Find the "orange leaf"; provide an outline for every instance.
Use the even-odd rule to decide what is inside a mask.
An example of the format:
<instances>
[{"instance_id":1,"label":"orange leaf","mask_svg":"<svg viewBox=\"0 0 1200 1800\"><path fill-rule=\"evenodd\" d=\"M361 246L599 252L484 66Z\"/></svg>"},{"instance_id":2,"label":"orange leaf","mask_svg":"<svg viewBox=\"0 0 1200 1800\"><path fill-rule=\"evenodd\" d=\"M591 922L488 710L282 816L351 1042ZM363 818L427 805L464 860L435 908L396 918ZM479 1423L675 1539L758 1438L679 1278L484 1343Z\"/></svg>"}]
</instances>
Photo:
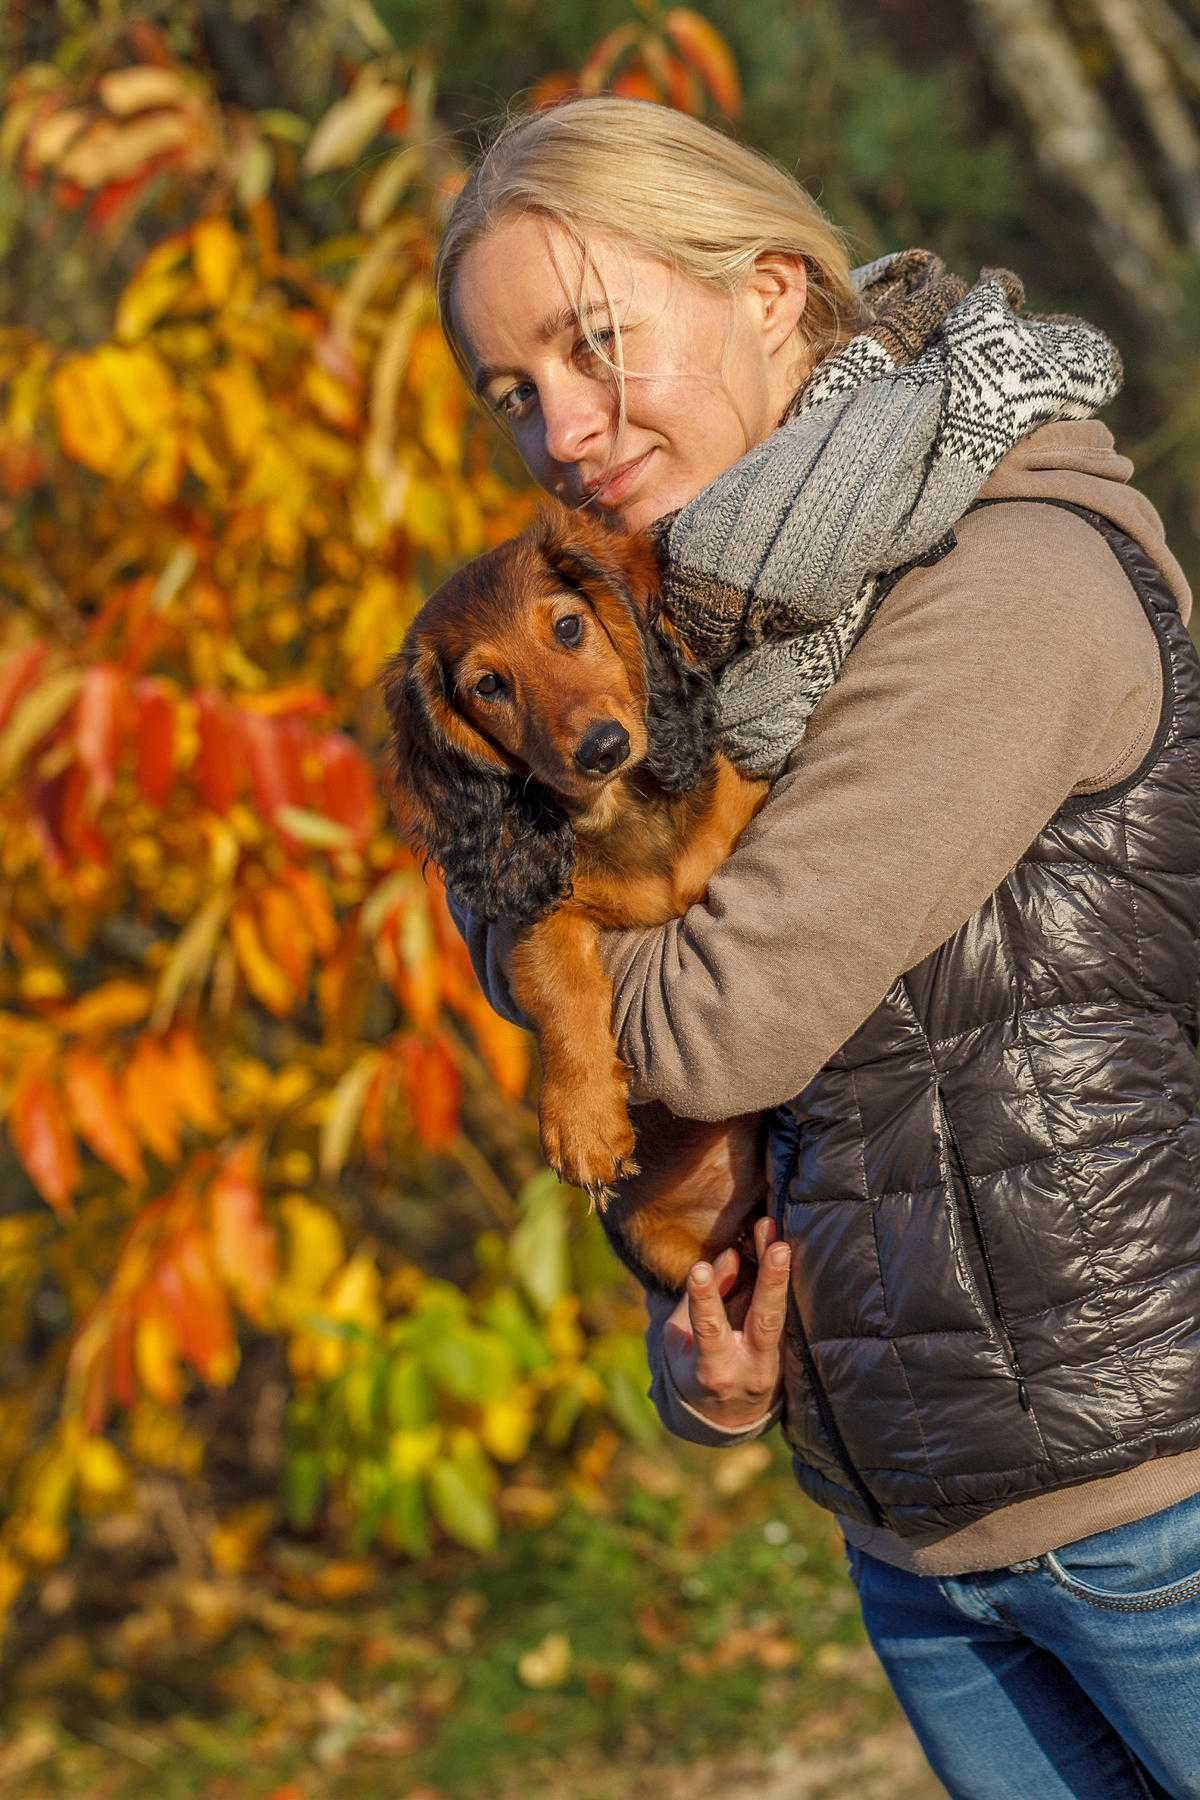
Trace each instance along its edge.
<instances>
[{"instance_id":1,"label":"orange leaf","mask_svg":"<svg viewBox=\"0 0 1200 1800\"><path fill-rule=\"evenodd\" d=\"M75 742L80 761L88 774L90 795L94 802L103 802L112 792L121 744L124 705L127 685L124 673L113 664L99 663L86 670L76 706L75 721Z\"/></svg>"},{"instance_id":2,"label":"orange leaf","mask_svg":"<svg viewBox=\"0 0 1200 1800\"><path fill-rule=\"evenodd\" d=\"M669 10L661 21L665 30L684 56L698 70L720 108L730 117L736 117L741 113L742 97L737 69L730 47L708 20L690 9L680 7Z\"/></svg>"},{"instance_id":3,"label":"orange leaf","mask_svg":"<svg viewBox=\"0 0 1200 1800\"><path fill-rule=\"evenodd\" d=\"M267 954L262 942L254 913L245 901L236 904L230 918L230 931L238 963L254 996L276 1016L286 1017L294 1007L297 997L293 985L282 970Z\"/></svg>"},{"instance_id":4,"label":"orange leaf","mask_svg":"<svg viewBox=\"0 0 1200 1800\"><path fill-rule=\"evenodd\" d=\"M13 1147L34 1185L61 1217L69 1217L81 1174L80 1159L61 1094L42 1062L19 1076L9 1103L9 1133Z\"/></svg>"},{"instance_id":5,"label":"orange leaf","mask_svg":"<svg viewBox=\"0 0 1200 1800\"><path fill-rule=\"evenodd\" d=\"M108 842L96 825L90 808L88 772L78 763L64 772L59 823L61 838L72 854L74 863L96 863L106 868L112 863Z\"/></svg>"},{"instance_id":6,"label":"orange leaf","mask_svg":"<svg viewBox=\"0 0 1200 1800\"><path fill-rule=\"evenodd\" d=\"M348 1027L348 1016L352 994L351 980L361 947L361 925L357 912L343 923L337 945L327 955L317 977L317 995L327 1038L338 1038Z\"/></svg>"},{"instance_id":7,"label":"orange leaf","mask_svg":"<svg viewBox=\"0 0 1200 1800\"><path fill-rule=\"evenodd\" d=\"M292 891L303 916L305 925L319 955L326 956L332 952L338 941L337 923L326 890L318 879L307 869L290 862L284 864L281 873L284 881Z\"/></svg>"},{"instance_id":8,"label":"orange leaf","mask_svg":"<svg viewBox=\"0 0 1200 1800\"><path fill-rule=\"evenodd\" d=\"M174 705L165 684L153 678L145 678L137 683L135 689L137 749L137 775L139 790L149 804L161 807L169 795L173 779L173 755L175 730Z\"/></svg>"},{"instance_id":9,"label":"orange leaf","mask_svg":"<svg viewBox=\"0 0 1200 1800\"><path fill-rule=\"evenodd\" d=\"M77 1131L94 1153L132 1183L141 1185L146 1178L139 1147L127 1117L121 1092L108 1067L94 1051L76 1047L67 1054L64 1066L64 1080L67 1098Z\"/></svg>"},{"instance_id":10,"label":"orange leaf","mask_svg":"<svg viewBox=\"0 0 1200 1800\"><path fill-rule=\"evenodd\" d=\"M532 1057L532 1038L530 1034L500 1016L477 989L476 1003L470 1015L472 1031L492 1075L501 1093L513 1100L522 1099L528 1087Z\"/></svg>"},{"instance_id":11,"label":"orange leaf","mask_svg":"<svg viewBox=\"0 0 1200 1800\"><path fill-rule=\"evenodd\" d=\"M463 1081L457 1065L443 1037L436 1036L425 1038L407 1037L400 1047L414 1129L419 1140L428 1150L435 1151L446 1148L457 1136Z\"/></svg>"},{"instance_id":12,"label":"orange leaf","mask_svg":"<svg viewBox=\"0 0 1200 1800\"><path fill-rule=\"evenodd\" d=\"M164 1163L176 1163L179 1157L179 1117L170 1063L158 1039L144 1033L139 1039L122 1078L126 1109L142 1142Z\"/></svg>"},{"instance_id":13,"label":"orange leaf","mask_svg":"<svg viewBox=\"0 0 1200 1800\"><path fill-rule=\"evenodd\" d=\"M385 1058L379 1064L370 1080L363 1103L359 1126L359 1134L371 1162L378 1167L382 1167L386 1159L386 1139L385 1122L388 1109L395 1100L397 1081L402 1074L394 1058Z\"/></svg>"},{"instance_id":14,"label":"orange leaf","mask_svg":"<svg viewBox=\"0 0 1200 1800\"><path fill-rule=\"evenodd\" d=\"M641 67L633 66L621 72L611 81L611 91L618 95L661 102L663 97L657 82Z\"/></svg>"},{"instance_id":15,"label":"orange leaf","mask_svg":"<svg viewBox=\"0 0 1200 1800\"><path fill-rule=\"evenodd\" d=\"M184 1118L196 1129L215 1136L222 1130L224 1119L220 1097L211 1063L200 1048L193 1032L186 1025L176 1024L165 1040L164 1053L171 1070L171 1092Z\"/></svg>"},{"instance_id":16,"label":"orange leaf","mask_svg":"<svg viewBox=\"0 0 1200 1800\"><path fill-rule=\"evenodd\" d=\"M250 1317L260 1324L266 1323L268 1298L277 1272L278 1258L276 1234L265 1218L252 1152L245 1144L227 1158L207 1192L216 1267Z\"/></svg>"},{"instance_id":17,"label":"orange leaf","mask_svg":"<svg viewBox=\"0 0 1200 1800\"><path fill-rule=\"evenodd\" d=\"M223 1386L233 1374L237 1359L235 1330L227 1296L216 1278L207 1243L196 1229L185 1229L174 1240L171 1254L160 1261L155 1278L161 1293L171 1306L182 1355L206 1381Z\"/></svg>"},{"instance_id":18,"label":"orange leaf","mask_svg":"<svg viewBox=\"0 0 1200 1800\"><path fill-rule=\"evenodd\" d=\"M284 971L297 994L307 993L313 947L298 900L290 890L281 886L271 886L258 894L258 917L263 941L267 952Z\"/></svg>"}]
</instances>

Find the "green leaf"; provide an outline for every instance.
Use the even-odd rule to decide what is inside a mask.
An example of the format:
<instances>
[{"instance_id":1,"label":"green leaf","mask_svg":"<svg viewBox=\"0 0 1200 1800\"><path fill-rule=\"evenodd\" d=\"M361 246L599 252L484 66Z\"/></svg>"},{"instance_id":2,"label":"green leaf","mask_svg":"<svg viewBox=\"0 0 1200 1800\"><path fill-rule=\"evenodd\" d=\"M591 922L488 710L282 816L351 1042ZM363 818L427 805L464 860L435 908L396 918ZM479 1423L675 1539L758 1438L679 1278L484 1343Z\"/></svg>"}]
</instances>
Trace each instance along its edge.
<instances>
[{"instance_id":1,"label":"green leaf","mask_svg":"<svg viewBox=\"0 0 1200 1800\"><path fill-rule=\"evenodd\" d=\"M411 1476L394 1479L389 1493L383 1521L386 1531L398 1548L418 1559L428 1555L430 1548L428 1525L428 1513L423 1486L420 1477Z\"/></svg>"},{"instance_id":2,"label":"green leaf","mask_svg":"<svg viewBox=\"0 0 1200 1800\"><path fill-rule=\"evenodd\" d=\"M545 1312L568 1291L567 1224L564 1190L551 1171L542 1171L525 1184L517 1200L522 1219L511 1234L509 1246L510 1268L537 1308Z\"/></svg>"},{"instance_id":3,"label":"green leaf","mask_svg":"<svg viewBox=\"0 0 1200 1800\"><path fill-rule=\"evenodd\" d=\"M497 1538L497 1522L495 1510L488 1498L471 1486L459 1463L439 1459L427 1472L429 1495L435 1517L449 1536L470 1548L483 1551L493 1548Z\"/></svg>"},{"instance_id":4,"label":"green leaf","mask_svg":"<svg viewBox=\"0 0 1200 1800\"><path fill-rule=\"evenodd\" d=\"M415 1356L405 1353L393 1359L389 1365L386 1380L386 1402L388 1419L394 1429L416 1430L427 1426L434 1419L434 1398L427 1374Z\"/></svg>"},{"instance_id":5,"label":"green leaf","mask_svg":"<svg viewBox=\"0 0 1200 1800\"><path fill-rule=\"evenodd\" d=\"M641 1384L626 1367L614 1366L601 1372L611 1412L616 1420L633 1440L644 1448L654 1447L661 1439L661 1424L654 1408Z\"/></svg>"},{"instance_id":6,"label":"green leaf","mask_svg":"<svg viewBox=\"0 0 1200 1800\"><path fill-rule=\"evenodd\" d=\"M460 1326L444 1333L425 1348L424 1365L440 1387L458 1399L481 1403L503 1397L513 1386L516 1376L513 1357L505 1341L497 1334Z\"/></svg>"},{"instance_id":7,"label":"green leaf","mask_svg":"<svg viewBox=\"0 0 1200 1800\"><path fill-rule=\"evenodd\" d=\"M579 1386L573 1383L560 1386L554 1394L547 1412L542 1434L544 1441L552 1447L561 1447L566 1443L583 1407L583 1395Z\"/></svg>"},{"instance_id":8,"label":"green leaf","mask_svg":"<svg viewBox=\"0 0 1200 1800\"><path fill-rule=\"evenodd\" d=\"M554 1359L541 1332L531 1318L523 1301L515 1289L507 1286L496 1290L479 1308L481 1321L497 1332L507 1344L521 1370L528 1373L550 1365Z\"/></svg>"},{"instance_id":9,"label":"green leaf","mask_svg":"<svg viewBox=\"0 0 1200 1800\"><path fill-rule=\"evenodd\" d=\"M319 1458L311 1452L297 1452L290 1457L284 1468L282 1486L285 1509L290 1523L301 1529L308 1529L315 1520L324 1494L325 1476Z\"/></svg>"}]
</instances>

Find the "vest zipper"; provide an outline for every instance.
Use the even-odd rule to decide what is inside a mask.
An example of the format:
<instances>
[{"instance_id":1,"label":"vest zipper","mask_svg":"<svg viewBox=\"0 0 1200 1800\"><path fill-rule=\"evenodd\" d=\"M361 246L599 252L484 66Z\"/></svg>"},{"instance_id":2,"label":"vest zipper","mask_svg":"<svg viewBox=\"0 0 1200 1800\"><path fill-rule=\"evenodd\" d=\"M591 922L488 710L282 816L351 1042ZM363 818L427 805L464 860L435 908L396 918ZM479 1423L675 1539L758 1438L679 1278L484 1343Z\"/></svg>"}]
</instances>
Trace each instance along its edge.
<instances>
[{"instance_id":1,"label":"vest zipper","mask_svg":"<svg viewBox=\"0 0 1200 1800\"><path fill-rule=\"evenodd\" d=\"M1020 1366L1015 1346L1003 1317L994 1268L986 1236L957 1134L947 1109L941 1084L935 1080L935 1091L949 1149L961 1181L974 1235L980 1250L988 1287L992 1314L1000 1344L1016 1384L1019 1403L1025 1411L1032 1411L1032 1404ZM952 1181L950 1187L950 1204L957 1204Z\"/></svg>"},{"instance_id":2,"label":"vest zipper","mask_svg":"<svg viewBox=\"0 0 1200 1800\"><path fill-rule=\"evenodd\" d=\"M885 1527L887 1520L860 1476L850 1456L817 1373L815 1363L794 1294L788 1310L788 1326L800 1352L815 1405L823 1427L847 1478L876 1525Z\"/></svg>"}]
</instances>

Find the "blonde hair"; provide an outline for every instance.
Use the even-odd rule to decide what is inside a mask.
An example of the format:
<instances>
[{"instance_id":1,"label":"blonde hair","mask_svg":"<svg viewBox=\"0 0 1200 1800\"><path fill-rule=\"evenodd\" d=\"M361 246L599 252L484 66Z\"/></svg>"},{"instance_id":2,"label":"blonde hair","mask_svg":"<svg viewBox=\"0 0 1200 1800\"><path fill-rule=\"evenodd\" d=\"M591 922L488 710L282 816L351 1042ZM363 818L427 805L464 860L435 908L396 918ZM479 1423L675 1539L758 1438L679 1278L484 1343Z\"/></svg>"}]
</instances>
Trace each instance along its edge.
<instances>
[{"instance_id":1,"label":"blonde hair","mask_svg":"<svg viewBox=\"0 0 1200 1800\"><path fill-rule=\"evenodd\" d=\"M442 332L469 387L474 372L454 317L451 294L462 259L474 243L501 224L532 211L558 224L579 257L579 288L573 300L580 331L617 383L621 429L625 419L625 379L619 322L610 306L616 358L609 358L589 322L579 318L580 298L592 262L588 238L600 232L730 296L763 252L787 252L802 258L808 277L807 302L796 334L810 369L846 342L866 321L851 280L846 240L794 177L774 161L691 116L651 101L604 94L573 99L507 121L472 170L451 210L435 261L435 290Z\"/></svg>"}]
</instances>

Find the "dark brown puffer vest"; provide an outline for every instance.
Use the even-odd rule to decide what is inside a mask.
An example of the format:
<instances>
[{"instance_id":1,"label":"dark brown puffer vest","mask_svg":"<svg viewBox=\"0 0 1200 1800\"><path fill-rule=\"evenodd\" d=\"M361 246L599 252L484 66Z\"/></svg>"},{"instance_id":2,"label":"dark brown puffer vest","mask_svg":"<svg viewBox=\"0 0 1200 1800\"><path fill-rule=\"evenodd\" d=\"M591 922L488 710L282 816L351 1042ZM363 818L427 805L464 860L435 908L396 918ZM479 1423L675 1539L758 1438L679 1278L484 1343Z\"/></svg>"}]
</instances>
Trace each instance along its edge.
<instances>
[{"instance_id":1,"label":"dark brown puffer vest","mask_svg":"<svg viewBox=\"0 0 1200 1800\"><path fill-rule=\"evenodd\" d=\"M1159 728L1141 767L1116 787L1066 800L985 905L932 955L897 980L874 1013L771 1125L772 1210L794 1253L784 1355L785 1427L801 1488L822 1505L921 1543L1017 1500L1200 1446L1200 662L1165 579L1141 547L1097 512L1050 499L1100 530L1132 582L1158 636L1165 686Z\"/></svg>"}]
</instances>

